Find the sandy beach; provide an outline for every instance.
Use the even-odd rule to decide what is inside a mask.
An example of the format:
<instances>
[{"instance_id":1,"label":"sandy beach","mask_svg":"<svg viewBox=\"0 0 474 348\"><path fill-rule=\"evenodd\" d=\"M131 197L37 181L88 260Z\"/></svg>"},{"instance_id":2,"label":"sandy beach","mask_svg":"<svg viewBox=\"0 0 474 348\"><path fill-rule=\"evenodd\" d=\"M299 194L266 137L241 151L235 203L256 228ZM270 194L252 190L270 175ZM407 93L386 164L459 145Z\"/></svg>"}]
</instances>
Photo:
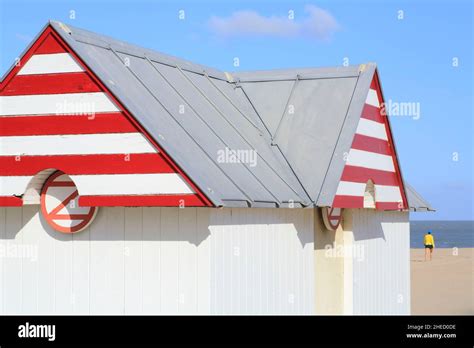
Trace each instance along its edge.
<instances>
[{"instance_id":1,"label":"sandy beach","mask_svg":"<svg viewBox=\"0 0 474 348\"><path fill-rule=\"evenodd\" d=\"M413 315L422 314L460 314L458 315L474 314L474 281L473 277L474 269L474 248L462 248L458 249L458 255L453 255L453 249L435 249L433 253L433 260L430 262L424 262L424 249L411 249L411 311Z\"/></svg>"}]
</instances>

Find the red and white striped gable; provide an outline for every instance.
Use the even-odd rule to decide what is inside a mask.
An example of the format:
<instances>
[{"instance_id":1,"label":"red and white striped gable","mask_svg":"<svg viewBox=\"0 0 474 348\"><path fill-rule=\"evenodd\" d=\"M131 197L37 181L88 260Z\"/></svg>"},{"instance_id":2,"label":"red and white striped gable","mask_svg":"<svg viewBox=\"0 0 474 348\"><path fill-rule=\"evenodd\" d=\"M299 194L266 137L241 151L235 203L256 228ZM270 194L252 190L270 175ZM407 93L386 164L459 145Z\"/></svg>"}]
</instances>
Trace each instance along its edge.
<instances>
[{"instance_id":1,"label":"red and white striped gable","mask_svg":"<svg viewBox=\"0 0 474 348\"><path fill-rule=\"evenodd\" d=\"M363 109L346 161L333 203L333 207L344 208L362 208L367 207L367 198L365 205L366 188L373 189L376 210L402 210L407 209L407 201L388 119L383 112L383 99L377 75L375 72Z\"/></svg>"},{"instance_id":2,"label":"red and white striped gable","mask_svg":"<svg viewBox=\"0 0 474 348\"><path fill-rule=\"evenodd\" d=\"M0 85L0 206L22 206L22 197L41 172L50 174L56 170L68 174L78 188L80 206L207 206L212 205L206 197L167 155L67 45L51 27L48 26Z\"/></svg>"}]
</instances>

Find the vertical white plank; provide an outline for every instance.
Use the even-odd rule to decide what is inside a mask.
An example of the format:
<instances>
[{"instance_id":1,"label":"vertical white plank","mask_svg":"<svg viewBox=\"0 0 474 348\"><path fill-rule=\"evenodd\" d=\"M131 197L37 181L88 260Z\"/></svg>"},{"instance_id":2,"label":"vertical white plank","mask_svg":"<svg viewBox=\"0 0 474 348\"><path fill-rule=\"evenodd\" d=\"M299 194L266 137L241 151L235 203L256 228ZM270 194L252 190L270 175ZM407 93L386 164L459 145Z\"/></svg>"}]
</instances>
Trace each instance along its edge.
<instances>
[{"instance_id":1,"label":"vertical white plank","mask_svg":"<svg viewBox=\"0 0 474 348\"><path fill-rule=\"evenodd\" d=\"M272 276L270 286L272 290L271 292L272 296L270 304L271 309L270 312L272 314L277 314L279 313L278 309L280 300L279 287L279 281L278 254L279 230L279 226L281 222L280 217L280 210L273 209L271 213L273 223L270 229L271 241L270 245L271 249L270 258L270 269Z\"/></svg>"},{"instance_id":2,"label":"vertical white plank","mask_svg":"<svg viewBox=\"0 0 474 348\"><path fill-rule=\"evenodd\" d=\"M292 290L292 285L288 275L291 271L291 267L290 262L292 261L288 259L288 249L291 244L292 238L292 233L294 233L294 226L291 218L292 208L287 209L283 209L281 213L283 223L281 233L281 242L279 251L280 267L279 271L281 278L281 305L280 314L290 314L294 301L294 297L291 296Z\"/></svg>"},{"instance_id":3,"label":"vertical white plank","mask_svg":"<svg viewBox=\"0 0 474 348\"><path fill-rule=\"evenodd\" d=\"M245 216L246 222L249 230L247 235L248 239L247 247L248 249L248 264L251 265L248 270L248 308L248 314L258 314L258 310L257 308L259 300L258 294L260 285L260 268L258 264L259 247L258 242L258 221L252 209L246 209Z\"/></svg>"},{"instance_id":4,"label":"vertical white plank","mask_svg":"<svg viewBox=\"0 0 474 348\"><path fill-rule=\"evenodd\" d=\"M255 282L251 294L252 299L253 297L252 313L261 314L263 305L262 300L262 288L263 272L261 258L262 260L262 224L264 220L261 214L256 214L256 211L252 209L253 210L249 210L249 215L253 230L251 242L254 245L251 264L253 262L255 269L254 280Z\"/></svg>"},{"instance_id":5,"label":"vertical white plank","mask_svg":"<svg viewBox=\"0 0 474 348\"><path fill-rule=\"evenodd\" d=\"M276 310L275 308L276 313L283 313L287 303L288 299L283 289L285 285L286 281L283 273L284 261L281 256L286 247L284 240L286 233L286 229L285 225L286 221L285 215L286 209L282 209L277 212L278 217L275 238L276 238L275 247L275 272L277 275L276 285L277 293Z\"/></svg>"},{"instance_id":6,"label":"vertical white plank","mask_svg":"<svg viewBox=\"0 0 474 348\"><path fill-rule=\"evenodd\" d=\"M240 230L240 260L242 264L241 271L240 296L241 312L245 314L249 311L250 306L248 297L250 293L249 288L250 274L251 270L254 266L251 259L250 250L250 246L252 243L250 239L251 228L248 224L248 213L247 209L240 209L238 214L239 218Z\"/></svg>"},{"instance_id":7,"label":"vertical white plank","mask_svg":"<svg viewBox=\"0 0 474 348\"><path fill-rule=\"evenodd\" d=\"M143 292L143 314L159 314L161 311L161 265L160 265L162 237L161 236L161 208L157 207L145 207L143 210Z\"/></svg>"},{"instance_id":8,"label":"vertical white plank","mask_svg":"<svg viewBox=\"0 0 474 348\"><path fill-rule=\"evenodd\" d=\"M89 226L90 240L90 289L89 293L90 299L90 314L110 314L117 310L114 306L113 300L108 293L109 275L112 271L108 259L108 247L107 243L108 237L107 214L110 208L105 208L98 211L93 223Z\"/></svg>"},{"instance_id":9,"label":"vertical white plank","mask_svg":"<svg viewBox=\"0 0 474 348\"><path fill-rule=\"evenodd\" d=\"M210 251L210 238L211 240L209 229L209 209L201 208L197 208L197 223L196 221L197 229L196 239L197 249L197 314L209 314L211 309L211 289L211 274Z\"/></svg>"},{"instance_id":10,"label":"vertical white plank","mask_svg":"<svg viewBox=\"0 0 474 348\"><path fill-rule=\"evenodd\" d=\"M223 292L221 295L221 302L222 312L225 314L232 314L232 304L233 285L234 271L232 267L233 256L232 239L232 217L233 209L223 209L221 212L221 233L222 269L220 269L223 288Z\"/></svg>"},{"instance_id":11,"label":"vertical white plank","mask_svg":"<svg viewBox=\"0 0 474 348\"><path fill-rule=\"evenodd\" d=\"M253 263L257 266L257 279L255 291L254 296L256 300L254 304L254 310L256 314L260 314L264 313L263 309L266 303L265 295L263 290L264 284L265 271L263 262L264 250L263 251L265 224L266 220L262 213L253 210L250 211L253 221L254 219L255 224L255 238L254 242L256 246L256 252L254 255L254 259Z\"/></svg>"},{"instance_id":12,"label":"vertical white plank","mask_svg":"<svg viewBox=\"0 0 474 348\"><path fill-rule=\"evenodd\" d=\"M188 314L197 313L197 262L196 239L196 223L197 219L196 214L196 208L183 208L179 210L179 228L178 235L179 240L178 245L179 263L178 267L179 271L178 276L178 293L179 313Z\"/></svg>"},{"instance_id":13,"label":"vertical white plank","mask_svg":"<svg viewBox=\"0 0 474 348\"><path fill-rule=\"evenodd\" d=\"M251 283L251 273L254 266L251 259L251 235L252 229L248 222L248 209L241 209L239 215L239 219L241 224L243 224L242 229L241 257L244 266L242 284L241 282L242 299L241 301L243 313L248 313L250 309L250 304L251 302L249 298L251 292L249 288Z\"/></svg>"},{"instance_id":14,"label":"vertical white plank","mask_svg":"<svg viewBox=\"0 0 474 348\"><path fill-rule=\"evenodd\" d=\"M270 253L271 245L271 231L274 224L273 215L272 213L273 209L269 208L265 208L262 213L265 222L262 225L264 229L262 237L263 237L262 250L262 262L264 271L263 278L263 286L262 290L263 302L264 305L263 310L264 313L268 314L272 312L272 299L273 291L271 287L272 278L273 276L271 272L271 251Z\"/></svg>"},{"instance_id":15,"label":"vertical white plank","mask_svg":"<svg viewBox=\"0 0 474 348\"><path fill-rule=\"evenodd\" d=\"M315 209L307 209L306 212L306 226L305 233L309 242L304 246L305 274L304 272L303 284L305 291L305 307L302 313L309 314L315 314L315 300L314 296L315 282L314 243L314 239Z\"/></svg>"},{"instance_id":16,"label":"vertical white plank","mask_svg":"<svg viewBox=\"0 0 474 348\"><path fill-rule=\"evenodd\" d=\"M300 313L304 313L305 300L304 293L305 295L304 286L305 267L304 258L304 246L306 239L306 223L305 219L306 211L303 209L298 209L297 217L298 221L298 225L297 231L295 237L295 251L296 257L295 261L297 262L297 272L295 272L295 276L296 290L297 296L295 299L295 314Z\"/></svg>"},{"instance_id":17,"label":"vertical white plank","mask_svg":"<svg viewBox=\"0 0 474 348\"><path fill-rule=\"evenodd\" d=\"M90 306L89 308L90 296L89 292L90 276L90 255L89 251L90 247L90 229L88 226L86 229L72 235L72 252L73 256L72 283L73 314L89 314Z\"/></svg>"},{"instance_id":18,"label":"vertical white plank","mask_svg":"<svg viewBox=\"0 0 474 348\"><path fill-rule=\"evenodd\" d=\"M22 234L21 230L22 224L22 208L6 208L5 231L5 235L7 247L7 255L4 261L4 283L9 285L5 287L4 298L4 306L5 314L16 314L21 313L22 303L22 261L15 250L21 247Z\"/></svg>"},{"instance_id":19,"label":"vertical white plank","mask_svg":"<svg viewBox=\"0 0 474 348\"><path fill-rule=\"evenodd\" d=\"M126 314L140 314L142 311L142 282L143 284L142 254L143 232L142 228L143 214L142 216L143 208L125 208L125 259L124 268L125 277L124 281L125 301L125 305L124 309Z\"/></svg>"},{"instance_id":20,"label":"vertical white plank","mask_svg":"<svg viewBox=\"0 0 474 348\"><path fill-rule=\"evenodd\" d=\"M232 303L231 313L236 314L242 313L241 292L242 277L243 271L241 238L242 233L241 218L240 213L241 209L236 208L232 210L231 219L230 237L231 241L230 250L229 248L230 255L232 274L233 275L231 279L232 283L231 287Z\"/></svg>"},{"instance_id":21,"label":"vertical white plank","mask_svg":"<svg viewBox=\"0 0 474 348\"><path fill-rule=\"evenodd\" d=\"M278 223L278 209L270 209L269 213L270 219L273 222L268 226L269 232L268 248L269 278L269 303L268 314L273 314L277 313L276 308L276 303L277 283L276 285L277 277L277 271L275 259L276 251L276 234Z\"/></svg>"},{"instance_id":22,"label":"vertical white plank","mask_svg":"<svg viewBox=\"0 0 474 348\"><path fill-rule=\"evenodd\" d=\"M292 291L291 288L293 286L288 278L289 271L291 266L290 264L291 260L288 259L288 249L291 247L292 235L294 228L291 217L292 209L288 209L284 209L278 210L279 215L279 224L278 233L279 241L277 249L278 256L277 257L279 266L277 271L279 276L279 297L278 314L286 314L290 313L290 309L295 298L291 296Z\"/></svg>"},{"instance_id":23,"label":"vertical white plank","mask_svg":"<svg viewBox=\"0 0 474 348\"><path fill-rule=\"evenodd\" d=\"M161 261L160 265L161 269L161 309L163 314L173 314L178 313L178 247L177 243L178 233L178 208L162 208L161 221L161 233L162 237L161 256Z\"/></svg>"},{"instance_id":24,"label":"vertical white plank","mask_svg":"<svg viewBox=\"0 0 474 348\"><path fill-rule=\"evenodd\" d=\"M401 248L404 252L400 255L401 261L405 263L404 271L405 269L404 278L404 291L406 295L404 304L401 307L401 314L411 314L411 278L410 249L410 232L409 217L409 213L400 213L402 221L402 223L399 227L399 231L397 233L403 234L403 239L404 241Z\"/></svg>"},{"instance_id":25,"label":"vertical white plank","mask_svg":"<svg viewBox=\"0 0 474 348\"><path fill-rule=\"evenodd\" d=\"M118 207L106 208L106 241L102 241L107 245L106 255L107 253L107 267L109 271L107 278L107 285L106 292L108 297L109 309L109 313L114 314L123 314L125 311L124 307L125 301L125 288L124 284L125 280L125 260L127 253L125 245L126 212L128 208Z\"/></svg>"},{"instance_id":26,"label":"vertical white plank","mask_svg":"<svg viewBox=\"0 0 474 348\"><path fill-rule=\"evenodd\" d=\"M286 247L285 254L288 266L285 273L285 277L287 280L289 287L287 295L287 301L288 305L286 313L296 314L300 298L299 297L299 284L298 284L300 277L300 261L298 252L298 248L300 248L298 237L298 233L301 228L300 219L301 213L301 209L288 209L288 216L290 228L287 232L288 243Z\"/></svg>"},{"instance_id":27,"label":"vertical white plank","mask_svg":"<svg viewBox=\"0 0 474 348\"><path fill-rule=\"evenodd\" d=\"M0 252L1 250L0 259L0 313L1 315L5 314L4 304L5 296L5 289L7 285L4 281L5 268L4 265L7 253L6 246L7 248L5 232L6 222L6 208L0 207Z\"/></svg>"},{"instance_id":28,"label":"vertical white plank","mask_svg":"<svg viewBox=\"0 0 474 348\"><path fill-rule=\"evenodd\" d=\"M55 240L53 236L58 233L51 228L44 219L42 214L38 213L39 220L37 225L38 241L38 276L37 280L38 284L38 313L45 314L55 314L55 298L56 294L55 281Z\"/></svg>"},{"instance_id":29,"label":"vertical white plank","mask_svg":"<svg viewBox=\"0 0 474 348\"><path fill-rule=\"evenodd\" d=\"M310 210L300 209L302 214L301 215L301 228L298 232L299 237L297 242L298 244L298 251L300 263L299 272L298 282L299 286L299 299L297 313L305 313L307 308L306 285L306 281L309 281L309 279L305 279L306 273L306 263L305 246L309 243L308 236L309 214Z\"/></svg>"},{"instance_id":30,"label":"vertical white plank","mask_svg":"<svg viewBox=\"0 0 474 348\"><path fill-rule=\"evenodd\" d=\"M22 259L22 298L22 313L27 314L36 314L38 310L38 277L41 276L38 272L38 234L42 232L38 228L39 224L38 207L37 205L28 205L21 208L22 212L22 235L23 233L21 255L18 256Z\"/></svg>"},{"instance_id":31,"label":"vertical white plank","mask_svg":"<svg viewBox=\"0 0 474 348\"><path fill-rule=\"evenodd\" d=\"M72 280L73 274L72 259L73 255L72 250L72 235L55 231L53 232L54 244L54 268L55 308L55 314L67 314L73 312Z\"/></svg>"},{"instance_id":32,"label":"vertical white plank","mask_svg":"<svg viewBox=\"0 0 474 348\"><path fill-rule=\"evenodd\" d=\"M210 235L210 263L211 267L210 272L211 276L210 289L211 311L210 309L211 314L218 314L217 308L218 310L217 297L219 292L217 286L218 286L217 267L218 266L217 259L217 231L218 227L216 226L217 218L218 220L217 214L219 214L220 209L214 209L210 211L209 227Z\"/></svg>"}]
</instances>

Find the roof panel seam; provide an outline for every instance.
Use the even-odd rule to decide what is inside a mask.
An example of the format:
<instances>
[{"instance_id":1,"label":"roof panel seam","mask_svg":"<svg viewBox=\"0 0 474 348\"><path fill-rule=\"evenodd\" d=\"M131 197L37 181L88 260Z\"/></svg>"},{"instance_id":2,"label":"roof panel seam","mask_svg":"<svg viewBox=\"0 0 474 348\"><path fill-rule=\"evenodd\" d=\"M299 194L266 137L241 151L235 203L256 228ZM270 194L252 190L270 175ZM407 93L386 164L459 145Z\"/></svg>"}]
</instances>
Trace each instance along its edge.
<instances>
[{"instance_id":1,"label":"roof panel seam","mask_svg":"<svg viewBox=\"0 0 474 348\"><path fill-rule=\"evenodd\" d=\"M200 115L198 111L189 103L183 95L181 95L168 79L157 69L149 58L146 55L145 58L152 67L164 80L181 98L190 108L196 115L200 120L222 143L228 147L229 146ZM217 168L237 187L240 192L250 200L252 199L226 174L224 170L223 170L213 161L211 156L200 146L201 149L213 163L215 163ZM252 175L253 173L242 163L241 163L243 167L247 169ZM198 142L187 132L188 135L191 137L196 144ZM175 68L179 71L180 69L177 65L173 68ZM175 121L179 123L174 117ZM188 78L184 75L185 79Z\"/></svg>"},{"instance_id":2,"label":"roof panel seam","mask_svg":"<svg viewBox=\"0 0 474 348\"><path fill-rule=\"evenodd\" d=\"M202 151L209 159L213 163L219 168L212 158L200 145L187 131L176 119L172 114L161 102L149 89L146 85L128 66L124 65L127 69L140 83L148 92L162 107L183 130L193 141ZM227 177L229 181L233 183L236 188L245 196L249 199L251 198L237 185L233 181L227 174L222 171L223 174ZM110 50L115 54L113 55L123 63L120 57L115 50L111 46Z\"/></svg>"},{"instance_id":3,"label":"roof panel seam","mask_svg":"<svg viewBox=\"0 0 474 348\"><path fill-rule=\"evenodd\" d=\"M199 87L185 75L178 65L176 67L181 73L184 78L196 89L221 116L234 130L247 144L250 148L254 150L259 157L268 165L259 153L252 145L234 126L225 116L221 110L213 103ZM241 163L242 165L260 184L271 196L273 196L276 202L280 203L279 199L264 185L261 181L245 164ZM209 129L217 136L213 129L208 125ZM221 141L226 144L223 140Z\"/></svg>"},{"instance_id":4,"label":"roof panel seam","mask_svg":"<svg viewBox=\"0 0 474 348\"><path fill-rule=\"evenodd\" d=\"M272 135L266 124L256 109L254 105L245 91L245 90L242 85L238 82L236 82L235 85L236 88L240 88L247 100L257 116L267 132L269 137L271 138Z\"/></svg>"},{"instance_id":5,"label":"roof panel seam","mask_svg":"<svg viewBox=\"0 0 474 348\"><path fill-rule=\"evenodd\" d=\"M300 179L291 165L289 161L286 157L283 152L278 145L279 144L271 144L271 149L276 148L282 157L300 186L300 187L306 195L308 197L306 197L309 201L310 202L314 203L311 199L311 197L302 183ZM252 103L243 86L240 86L240 87L250 104L257 115L268 132L270 136L272 139L272 135L270 131L267 127L265 123L258 112L253 103Z\"/></svg>"},{"instance_id":6,"label":"roof panel seam","mask_svg":"<svg viewBox=\"0 0 474 348\"><path fill-rule=\"evenodd\" d=\"M220 88L216 85L215 84L209 76L206 71L204 71L204 75L211 84L219 93L223 95L226 99L242 116L258 131L260 136L262 136L262 130L247 117L233 102Z\"/></svg>"},{"instance_id":7,"label":"roof panel seam","mask_svg":"<svg viewBox=\"0 0 474 348\"><path fill-rule=\"evenodd\" d=\"M90 45L108 50L112 49L112 45L104 41L103 40L103 44L97 42L93 42L81 40L81 34L74 33L73 37L75 41L83 44ZM129 50L126 50L122 48L114 47L113 50L118 53L120 53L134 57L143 59L146 53L141 54L135 53ZM174 68L176 64L175 62L166 62L165 59L160 60L154 57L149 57L153 62L164 65L169 66ZM204 72L202 69L185 67L181 67L183 70L200 75L204 76ZM211 73L210 76L218 80L228 82L227 79L223 78Z\"/></svg>"},{"instance_id":8,"label":"roof panel seam","mask_svg":"<svg viewBox=\"0 0 474 348\"><path fill-rule=\"evenodd\" d=\"M275 139L279 136L278 135L279 131L287 113L287 111L290 101L292 98L294 94L294 92L299 82L299 75L297 75L295 79L291 90L284 108L274 135L272 135L271 140L271 145L276 145Z\"/></svg>"},{"instance_id":9,"label":"roof panel seam","mask_svg":"<svg viewBox=\"0 0 474 348\"><path fill-rule=\"evenodd\" d=\"M255 150L258 157L262 159L269 169L297 196L301 198L298 192L295 191L292 186L287 183L285 179L282 178L260 153L254 147L251 143L227 118L224 114L206 95L201 89L182 72L181 72L184 78L204 97L214 108L222 117L234 130L248 146ZM244 166L261 184L278 202L280 202L275 196L248 168ZM181 71L178 65L177 67L179 71Z\"/></svg>"}]
</instances>

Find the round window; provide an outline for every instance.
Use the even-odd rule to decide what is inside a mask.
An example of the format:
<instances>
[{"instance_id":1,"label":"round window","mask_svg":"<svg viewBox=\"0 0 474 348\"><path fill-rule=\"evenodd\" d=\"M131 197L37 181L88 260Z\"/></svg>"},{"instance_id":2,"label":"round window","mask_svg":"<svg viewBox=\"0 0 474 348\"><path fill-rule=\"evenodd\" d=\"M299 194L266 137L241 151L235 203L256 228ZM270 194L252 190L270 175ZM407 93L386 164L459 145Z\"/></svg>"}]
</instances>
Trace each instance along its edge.
<instances>
[{"instance_id":1,"label":"round window","mask_svg":"<svg viewBox=\"0 0 474 348\"><path fill-rule=\"evenodd\" d=\"M49 177L42 188L41 197L41 210L44 217L48 224L54 229L63 233L76 233L86 228L93 221L98 209L95 207L80 207L78 203L78 191L72 179L67 175L59 171L57 171Z\"/></svg>"}]
</instances>

